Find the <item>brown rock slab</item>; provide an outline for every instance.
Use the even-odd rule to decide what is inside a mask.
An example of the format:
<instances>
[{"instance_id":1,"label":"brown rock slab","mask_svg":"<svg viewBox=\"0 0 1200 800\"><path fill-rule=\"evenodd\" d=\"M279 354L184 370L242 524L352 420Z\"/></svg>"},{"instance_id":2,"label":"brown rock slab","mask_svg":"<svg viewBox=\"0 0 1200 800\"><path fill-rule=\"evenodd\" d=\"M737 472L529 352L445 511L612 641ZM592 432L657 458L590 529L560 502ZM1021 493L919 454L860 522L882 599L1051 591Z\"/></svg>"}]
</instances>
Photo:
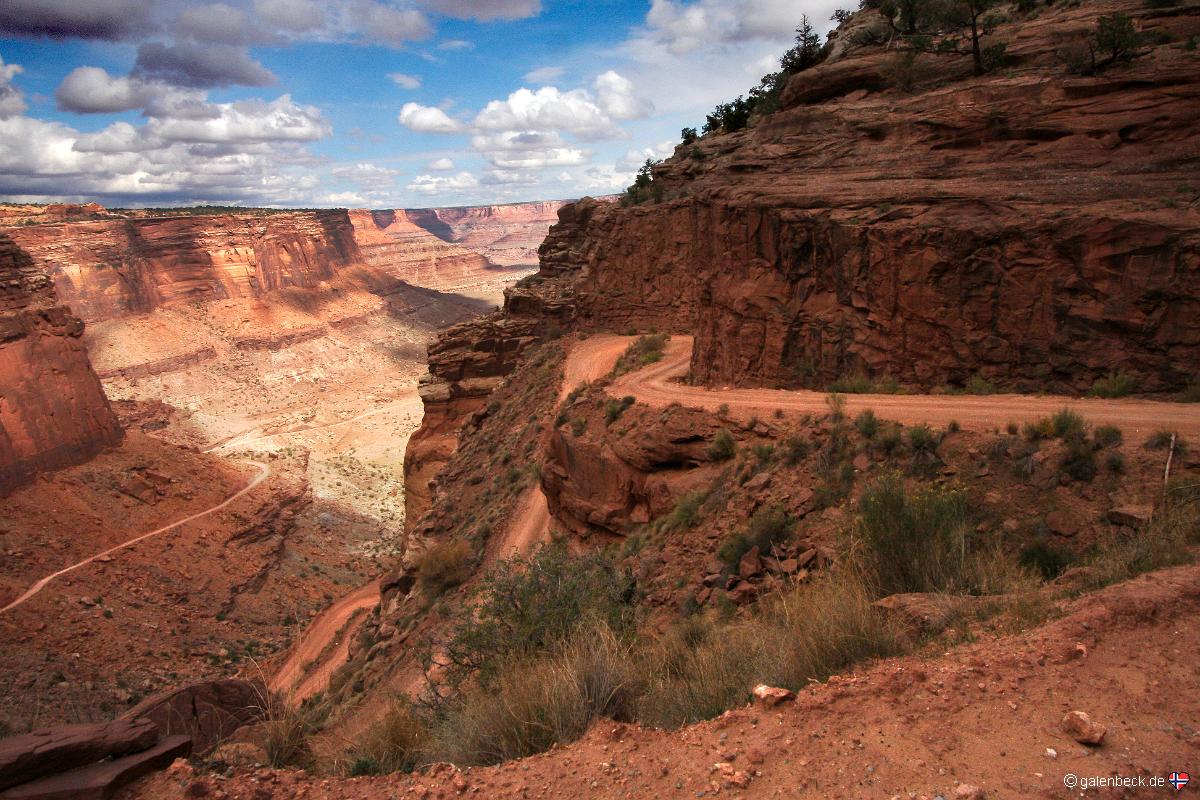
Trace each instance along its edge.
<instances>
[{"instance_id":1,"label":"brown rock slab","mask_svg":"<svg viewBox=\"0 0 1200 800\"><path fill-rule=\"evenodd\" d=\"M761 574L763 569L763 564L758 546L754 546L746 553L742 557L739 563L739 575L744 580L748 580Z\"/></svg>"},{"instance_id":2,"label":"brown rock slab","mask_svg":"<svg viewBox=\"0 0 1200 800\"><path fill-rule=\"evenodd\" d=\"M183 734L191 737L197 752L206 752L240 727L262 720L266 689L260 683L237 679L225 679L197 683L155 694L145 699L126 714L124 718L145 718L152 721L161 735Z\"/></svg>"},{"instance_id":3,"label":"brown rock slab","mask_svg":"<svg viewBox=\"0 0 1200 800\"><path fill-rule=\"evenodd\" d=\"M0 800L109 800L119 788L151 772L167 768L178 758L184 758L191 753L191 740L185 736L169 736L147 750L110 761L104 761L19 785L0 793Z\"/></svg>"},{"instance_id":4,"label":"brown rock slab","mask_svg":"<svg viewBox=\"0 0 1200 800\"><path fill-rule=\"evenodd\" d=\"M1149 506L1142 506L1122 506L1111 509L1107 514L1108 521L1114 524L1137 528L1141 527L1150 521L1152 510Z\"/></svg>"},{"instance_id":5,"label":"brown rock slab","mask_svg":"<svg viewBox=\"0 0 1200 800\"><path fill-rule=\"evenodd\" d=\"M70 725L35 731L29 734L0 740L0 789L5 789L55 772L82 766L110 757L118 757L148 749L157 741L159 733L153 721L136 717L105 723Z\"/></svg>"}]
</instances>

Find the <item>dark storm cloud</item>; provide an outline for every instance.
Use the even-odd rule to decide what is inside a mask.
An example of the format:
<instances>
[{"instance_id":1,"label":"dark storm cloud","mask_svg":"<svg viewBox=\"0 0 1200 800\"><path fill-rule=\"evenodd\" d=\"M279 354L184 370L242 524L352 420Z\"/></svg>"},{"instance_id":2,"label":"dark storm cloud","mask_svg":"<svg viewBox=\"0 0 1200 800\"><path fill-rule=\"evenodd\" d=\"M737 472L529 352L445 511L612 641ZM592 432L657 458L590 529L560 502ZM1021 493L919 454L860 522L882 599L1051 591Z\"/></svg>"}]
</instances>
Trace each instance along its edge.
<instances>
[{"instance_id":1,"label":"dark storm cloud","mask_svg":"<svg viewBox=\"0 0 1200 800\"><path fill-rule=\"evenodd\" d=\"M1 0L0 5L0 36L67 38L106 40L121 40L133 38L152 29L151 16L155 3L151 0Z\"/></svg>"},{"instance_id":2,"label":"dark storm cloud","mask_svg":"<svg viewBox=\"0 0 1200 800\"><path fill-rule=\"evenodd\" d=\"M249 86L266 86L276 82L275 76L261 64L253 60L245 49L227 45L199 45L187 42L169 46L159 43L148 43L140 46L132 75L136 77L163 81L174 85L198 88L208 88L234 85Z\"/></svg>"}]
</instances>

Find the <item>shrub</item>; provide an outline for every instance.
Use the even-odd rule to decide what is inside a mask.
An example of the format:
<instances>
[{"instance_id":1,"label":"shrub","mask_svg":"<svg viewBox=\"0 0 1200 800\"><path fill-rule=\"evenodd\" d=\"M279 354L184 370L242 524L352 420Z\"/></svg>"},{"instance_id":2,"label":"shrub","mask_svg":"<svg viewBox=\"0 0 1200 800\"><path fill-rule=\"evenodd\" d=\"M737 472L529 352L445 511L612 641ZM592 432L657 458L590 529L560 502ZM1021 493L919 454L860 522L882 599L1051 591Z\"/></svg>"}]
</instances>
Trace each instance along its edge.
<instances>
[{"instance_id":1,"label":"shrub","mask_svg":"<svg viewBox=\"0 0 1200 800\"><path fill-rule=\"evenodd\" d=\"M417 580L424 594L431 598L435 598L466 581L470 577L473 567L473 554L470 546L465 540L451 540L437 543L430 547L421 557L417 567Z\"/></svg>"},{"instance_id":2,"label":"shrub","mask_svg":"<svg viewBox=\"0 0 1200 800\"><path fill-rule=\"evenodd\" d=\"M1021 565L1033 570L1045 580L1051 580L1059 576L1071 565L1073 558L1070 553L1047 542L1036 542L1021 549L1018 560Z\"/></svg>"},{"instance_id":3,"label":"shrub","mask_svg":"<svg viewBox=\"0 0 1200 800\"><path fill-rule=\"evenodd\" d=\"M706 450L706 454L709 460L714 461L722 461L731 459L736 454L736 443L731 433L726 429L721 429L716 434Z\"/></svg>"},{"instance_id":4,"label":"shrub","mask_svg":"<svg viewBox=\"0 0 1200 800\"><path fill-rule=\"evenodd\" d=\"M383 716L370 726L356 744L354 750L355 758L350 767L350 775L390 773L401 771L410 772L419 764L424 750L428 745L428 721L422 717L407 696L400 695L391 699Z\"/></svg>"},{"instance_id":5,"label":"shrub","mask_svg":"<svg viewBox=\"0 0 1200 800\"><path fill-rule=\"evenodd\" d=\"M855 427L864 438L869 440L875 437L879 429L879 422L872 409L866 409L857 416L854 423Z\"/></svg>"},{"instance_id":6,"label":"shrub","mask_svg":"<svg viewBox=\"0 0 1200 800\"><path fill-rule=\"evenodd\" d=\"M1183 501L1171 502L1172 494L1169 490L1164 510L1149 524L1129 535L1114 535L1102 543L1087 561L1089 570L1086 588L1096 588L1127 579L1143 573L1166 567L1192 562L1194 558L1192 547L1200 538L1200 503Z\"/></svg>"},{"instance_id":7,"label":"shrub","mask_svg":"<svg viewBox=\"0 0 1200 800\"><path fill-rule=\"evenodd\" d=\"M790 466L794 466L802 461L808 456L810 449L809 443L804 439L797 436L787 438L784 443L784 454L783 458L786 465Z\"/></svg>"},{"instance_id":8,"label":"shrub","mask_svg":"<svg viewBox=\"0 0 1200 800\"><path fill-rule=\"evenodd\" d=\"M1136 30L1130 17L1122 13L1101 16L1098 20L1096 28L1092 35L1097 50L1105 56L1104 63L1133 59L1142 38Z\"/></svg>"},{"instance_id":9,"label":"shrub","mask_svg":"<svg viewBox=\"0 0 1200 800\"><path fill-rule=\"evenodd\" d=\"M927 424L912 425L908 430L909 445L915 453L934 453L940 444L940 439Z\"/></svg>"},{"instance_id":10,"label":"shrub","mask_svg":"<svg viewBox=\"0 0 1200 800\"><path fill-rule=\"evenodd\" d=\"M675 504L671 512L665 519L662 526L665 531L672 532L694 528L699 519L699 509L707 498L707 493L702 491L695 491L682 496Z\"/></svg>"},{"instance_id":11,"label":"shrub","mask_svg":"<svg viewBox=\"0 0 1200 800\"><path fill-rule=\"evenodd\" d=\"M836 422L844 419L845 400L843 396L836 392L830 392L825 399L826 404L829 409L831 418Z\"/></svg>"},{"instance_id":12,"label":"shrub","mask_svg":"<svg viewBox=\"0 0 1200 800\"><path fill-rule=\"evenodd\" d=\"M878 437L877 444L882 452L889 455L895 452L900 446L902 442L901 428L897 425L893 424L888 426Z\"/></svg>"},{"instance_id":13,"label":"shrub","mask_svg":"<svg viewBox=\"0 0 1200 800\"><path fill-rule=\"evenodd\" d=\"M947 433L957 433L961 431L961 427L960 423L956 420L951 420L947 426Z\"/></svg>"},{"instance_id":14,"label":"shrub","mask_svg":"<svg viewBox=\"0 0 1200 800\"><path fill-rule=\"evenodd\" d=\"M696 128L692 127L684 127L681 132L681 142L685 145L691 145L697 140L698 136Z\"/></svg>"},{"instance_id":15,"label":"shrub","mask_svg":"<svg viewBox=\"0 0 1200 800\"><path fill-rule=\"evenodd\" d=\"M750 517L747 531L737 533L726 539L718 549L717 556L731 571L736 570L742 557L754 547L758 547L761 553L766 554L776 542L783 540L790 531L793 522L784 509L778 506L762 507Z\"/></svg>"},{"instance_id":16,"label":"shrub","mask_svg":"<svg viewBox=\"0 0 1200 800\"><path fill-rule=\"evenodd\" d=\"M965 385L964 390L967 394L976 395L988 395L995 394L997 390L996 386L981 375L977 373L969 378Z\"/></svg>"},{"instance_id":17,"label":"shrub","mask_svg":"<svg viewBox=\"0 0 1200 800\"><path fill-rule=\"evenodd\" d=\"M775 447L768 443L761 443L753 446L752 451L757 460L763 464L768 463L773 456Z\"/></svg>"},{"instance_id":18,"label":"shrub","mask_svg":"<svg viewBox=\"0 0 1200 800\"><path fill-rule=\"evenodd\" d=\"M1072 479L1082 481L1091 481L1095 476L1097 470L1094 445L1083 436L1068 438L1062 463L1062 467Z\"/></svg>"},{"instance_id":19,"label":"shrub","mask_svg":"<svg viewBox=\"0 0 1200 800\"><path fill-rule=\"evenodd\" d=\"M1146 449L1155 450L1170 449L1174 440L1174 453L1179 454L1186 452L1186 444L1182 438L1172 431L1161 430L1152 434L1146 441L1144 445Z\"/></svg>"},{"instance_id":20,"label":"shrub","mask_svg":"<svg viewBox=\"0 0 1200 800\"><path fill-rule=\"evenodd\" d=\"M635 403L635 399L631 396L627 396L619 400L617 399L612 399L607 402L605 408L605 421L606 425L610 425L621 417L624 411Z\"/></svg>"},{"instance_id":21,"label":"shrub","mask_svg":"<svg viewBox=\"0 0 1200 800\"><path fill-rule=\"evenodd\" d=\"M1116 446L1121 444L1123 440L1123 434L1120 428L1108 425L1096 427L1093 433L1093 438L1098 448L1104 448Z\"/></svg>"},{"instance_id":22,"label":"shrub","mask_svg":"<svg viewBox=\"0 0 1200 800\"><path fill-rule=\"evenodd\" d=\"M1195 382L1188 385L1180 394L1179 399L1181 402L1194 403L1200 403L1200 382Z\"/></svg>"},{"instance_id":23,"label":"shrub","mask_svg":"<svg viewBox=\"0 0 1200 800\"><path fill-rule=\"evenodd\" d=\"M1081 436L1085 434L1086 428L1085 422L1082 416L1068 408L1063 408L1051 417L1051 430L1055 438L1068 438Z\"/></svg>"},{"instance_id":24,"label":"shrub","mask_svg":"<svg viewBox=\"0 0 1200 800\"><path fill-rule=\"evenodd\" d=\"M1106 456L1105 463L1106 468L1111 474L1118 475L1125 473L1125 459L1123 454L1119 451L1113 451Z\"/></svg>"},{"instance_id":25,"label":"shrub","mask_svg":"<svg viewBox=\"0 0 1200 800\"><path fill-rule=\"evenodd\" d=\"M910 592L970 591L977 588L969 574L967 533L970 527L965 492L932 486L909 493L902 478L892 474L866 487L860 500L856 538L867 573L881 595Z\"/></svg>"},{"instance_id":26,"label":"shrub","mask_svg":"<svg viewBox=\"0 0 1200 800\"><path fill-rule=\"evenodd\" d=\"M504 659L531 656L564 641L586 619L603 622L615 631L626 631L633 623L634 580L601 552L572 557L561 544L540 547L530 558L501 559L481 582L468 611L462 614L444 647L448 663L447 682L453 688L476 673L484 683L494 680Z\"/></svg>"},{"instance_id":27,"label":"shrub","mask_svg":"<svg viewBox=\"0 0 1200 800\"><path fill-rule=\"evenodd\" d=\"M270 765L277 768L306 765L311 759L309 740L315 728L307 712L279 693L272 692L263 697L263 747Z\"/></svg>"},{"instance_id":28,"label":"shrub","mask_svg":"<svg viewBox=\"0 0 1200 800\"><path fill-rule=\"evenodd\" d=\"M1018 423L1014 421L1009 421L1006 426L1006 432L1010 435L1017 435L1019 431Z\"/></svg>"},{"instance_id":29,"label":"shrub","mask_svg":"<svg viewBox=\"0 0 1200 800\"><path fill-rule=\"evenodd\" d=\"M670 337L666 334L649 334L641 336L633 342L629 346L616 363L612 372L612 377L618 377L662 359L665 346Z\"/></svg>"},{"instance_id":30,"label":"shrub","mask_svg":"<svg viewBox=\"0 0 1200 800\"><path fill-rule=\"evenodd\" d=\"M1107 377L1095 380L1091 392L1092 396L1104 398L1117 398L1129 395L1136 387L1136 379L1130 374L1123 371L1112 371Z\"/></svg>"},{"instance_id":31,"label":"shrub","mask_svg":"<svg viewBox=\"0 0 1200 800\"><path fill-rule=\"evenodd\" d=\"M643 658L648 690L637 706L637 720L643 724L673 728L715 716L750 700L750 689L759 682L798 690L867 659L892 655L900 650L894 630L871 606L872 597L857 572L849 569L824 576L762 602L757 613L748 619L720 625L710 621L697 621L674 629L653 643Z\"/></svg>"},{"instance_id":32,"label":"shrub","mask_svg":"<svg viewBox=\"0 0 1200 800\"><path fill-rule=\"evenodd\" d=\"M555 745L578 740L598 718L632 720L635 699L641 692L628 646L604 623L593 622L536 660L521 658L506 662L491 685L475 685L449 705L434 729L430 759L464 765L490 765L543 752Z\"/></svg>"}]
</instances>

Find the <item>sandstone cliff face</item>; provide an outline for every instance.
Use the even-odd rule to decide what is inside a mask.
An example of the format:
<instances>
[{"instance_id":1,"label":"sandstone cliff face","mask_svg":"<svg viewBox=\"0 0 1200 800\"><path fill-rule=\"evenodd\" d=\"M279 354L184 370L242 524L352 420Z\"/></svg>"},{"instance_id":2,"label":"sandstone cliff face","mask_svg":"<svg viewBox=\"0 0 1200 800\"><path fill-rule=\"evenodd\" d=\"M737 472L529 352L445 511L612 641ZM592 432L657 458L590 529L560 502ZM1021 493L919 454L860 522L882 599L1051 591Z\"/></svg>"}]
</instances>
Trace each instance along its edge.
<instances>
[{"instance_id":1,"label":"sandstone cliff face","mask_svg":"<svg viewBox=\"0 0 1200 800\"><path fill-rule=\"evenodd\" d=\"M532 266L538 264L537 251L549 228L556 220L556 213L567 201L544 201L503 205L410 210L406 212L413 221L444 241L458 244L472 251L483 254L491 263L506 267Z\"/></svg>"},{"instance_id":2,"label":"sandstone cliff face","mask_svg":"<svg viewBox=\"0 0 1200 800\"><path fill-rule=\"evenodd\" d=\"M7 236L0 234L0 495L4 495L40 471L81 463L122 438L121 430L82 344L83 323L58 302L48 276Z\"/></svg>"},{"instance_id":3,"label":"sandstone cliff face","mask_svg":"<svg viewBox=\"0 0 1200 800\"><path fill-rule=\"evenodd\" d=\"M288 287L311 287L334 276L340 270L362 262L348 213L340 210L253 215L196 216L107 220L14 228L9 234L52 276L60 298L89 322L148 312L159 307L185 302L256 296L260 293Z\"/></svg>"},{"instance_id":4,"label":"sandstone cliff face","mask_svg":"<svg viewBox=\"0 0 1200 800\"><path fill-rule=\"evenodd\" d=\"M490 265L486 256L442 240L413 221L406 210L353 210L349 212L354 231L354 236L366 263L413 285L436 289L450 289L494 278L488 271Z\"/></svg>"}]
</instances>

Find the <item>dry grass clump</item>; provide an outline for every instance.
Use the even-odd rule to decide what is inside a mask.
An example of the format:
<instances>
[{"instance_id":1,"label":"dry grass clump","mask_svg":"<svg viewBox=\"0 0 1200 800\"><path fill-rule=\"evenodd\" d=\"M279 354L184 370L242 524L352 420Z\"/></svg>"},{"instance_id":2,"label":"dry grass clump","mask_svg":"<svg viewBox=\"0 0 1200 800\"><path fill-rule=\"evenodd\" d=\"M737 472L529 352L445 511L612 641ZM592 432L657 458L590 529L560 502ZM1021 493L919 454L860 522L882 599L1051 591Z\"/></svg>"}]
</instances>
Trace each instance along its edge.
<instances>
[{"instance_id":1,"label":"dry grass clump","mask_svg":"<svg viewBox=\"0 0 1200 800\"><path fill-rule=\"evenodd\" d=\"M443 594L450 589L460 585L470 577L474 566L473 552L469 544L463 540L451 540L434 544L422 555L418 564L417 579L422 590L428 597L435 598Z\"/></svg>"},{"instance_id":2,"label":"dry grass clump","mask_svg":"<svg viewBox=\"0 0 1200 800\"><path fill-rule=\"evenodd\" d=\"M663 333L655 333L641 336L628 346L626 350L617 361L611 373L611 377L618 377L650 364L660 361L669 336Z\"/></svg>"},{"instance_id":3,"label":"dry grass clump","mask_svg":"<svg viewBox=\"0 0 1200 800\"><path fill-rule=\"evenodd\" d=\"M262 698L263 726L264 733L263 746L269 764L274 767L305 766L311 762L312 757L309 741L316 728L311 718L309 711L292 702L290 698L278 692L269 692Z\"/></svg>"},{"instance_id":4,"label":"dry grass clump","mask_svg":"<svg viewBox=\"0 0 1200 800\"><path fill-rule=\"evenodd\" d=\"M429 734L426 721L405 695L391 698L387 709L378 722L371 727L357 744L348 770L351 775L375 774L412 771L422 760L424 753L428 748Z\"/></svg>"}]
</instances>

